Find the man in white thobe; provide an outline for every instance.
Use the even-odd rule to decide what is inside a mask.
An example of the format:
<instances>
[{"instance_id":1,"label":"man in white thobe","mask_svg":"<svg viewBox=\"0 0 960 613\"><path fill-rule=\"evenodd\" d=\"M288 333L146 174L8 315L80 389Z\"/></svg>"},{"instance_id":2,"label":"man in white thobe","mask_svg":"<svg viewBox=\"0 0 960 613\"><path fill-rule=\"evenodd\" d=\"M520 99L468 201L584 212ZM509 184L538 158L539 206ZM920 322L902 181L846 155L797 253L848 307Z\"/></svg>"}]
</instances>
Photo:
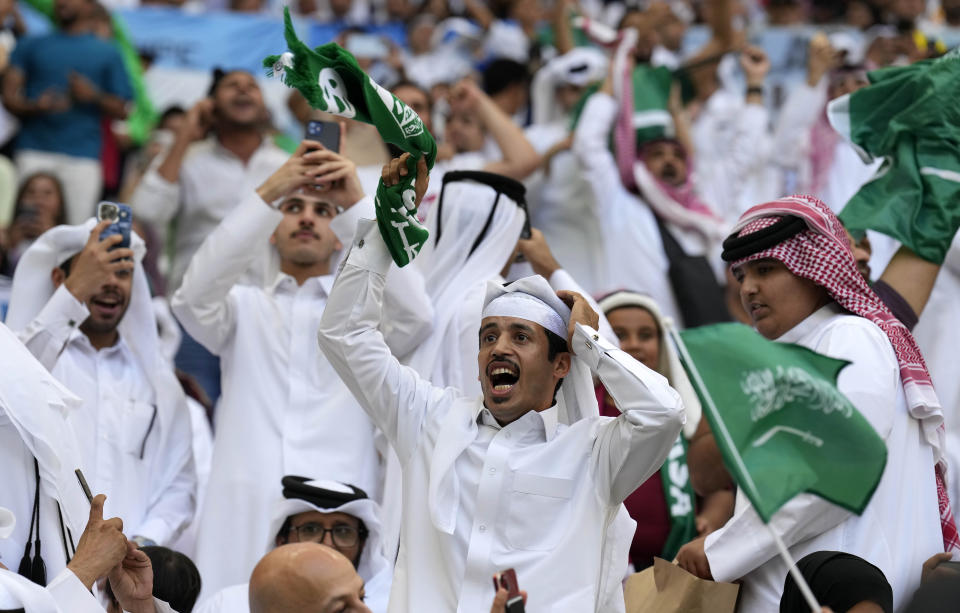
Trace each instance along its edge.
<instances>
[{"instance_id":1,"label":"man in white thobe","mask_svg":"<svg viewBox=\"0 0 960 613\"><path fill-rule=\"evenodd\" d=\"M117 248L119 233L99 239L109 222L97 223L92 219L82 226L59 226L42 235L24 254L15 276L8 323L32 353L61 383L80 397L83 406L67 413L67 420L75 434L89 487L107 495L106 513L123 518L126 533L141 544L170 544L192 518L195 510L196 483L191 442L190 419L182 390L158 347L156 323L141 262L146 250L142 239L131 233L131 248Z\"/></svg>"},{"instance_id":2,"label":"man in white thobe","mask_svg":"<svg viewBox=\"0 0 960 613\"><path fill-rule=\"evenodd\" d=\"M318 339L324 353L396 450L403 469L403 528L389 611L482 610L494 595L489 580L494 572L515 567L521 586L529 592L528 611L594 611L619 589L626 566L626 552L614 563L605 537L625 498L662 464L684 421L682 403L664 379L607 343L594 329L598 318L579 294L562 293L573 307L572 312L540 276L489 287L481 322L479 360L483 397L465 397L457 388L437 388L392 357L377 327L381 317L384 276L391 258L373 222L362 222L352 250L340 272L321 321ZM625 413L618 419L600 419L589 371L597 373Z\"/></svg>"},{"instance_id":3,"label":"man in white thobe","mask_svg":"<svg viewBox=\"0 0 960 613\"><path fill-rule=\"evenodd\" d=\"M309 151L303 143L287 162L241 202L207 238L195 256L173 301L173 310L187 331L222 360L223 393L216 418L213 462L197 535L197 563L204 580L202 599L222 588L246 581L263 552L273 504L281 495L280 478L292 474L329 474L379 497L382 476L373 423L365 416L332 367L321 356L314 339L333 281L333 274L341 244L349 244L358 215L374 215L372 199L364 196L352 161L329 150ZM396 354L404 355L429 328L430 306L425 300L394 309L384 329ZM396 273L397 290L422 295L422 279L410 268ZM261 282L243 281L251 268L264 271ZM326 182L322 192L309 186L315 181ZM314 174L323 165L321 177Z\"/></svg>"},{"instance_id":4,"label":"man in white thobe","mask_svg":"<svg viewBox=\"0 0 960 613\"><path fill-rule=\"evenodd\" d=\"M273 515L268 534L272 535L264 551L269 552L277 547L300 542L316 542L337 550L353 563L357 573L364 581L365 603L372 613L384 613L387 609L387 602L392 581L393 565L384 555L379 505L358 488L331 480L310 480L302 477L286 476L283 480L283 498L274 505ZM249 609L249 582L225 588L212 596L196 609L196 613L247 613Z\"/></svg>"},{"instance_id":5,"label":"man in white thobe","mask_svg":"<svg viewBox=\"0 0 960 613\"><path fill-rule=\"evenodd\" d=\"M532 225L542 231L560 263L591 293L602 290L598 282L604 269L603 235L593 211L593 194L579 163L572 150L571 112L589 85L602 80L606 72L607 61L604 53L592 48L578 47L546 63L535 75L531 87L532 125L525 129L525 135L535 149L545 159L540 169L526 181Z\"/></svg>"},{"instance_id":6,"label":"man in white thobe","mask_svg":"<svg viewBox=\"0 0 960 613\"><path fill-rule=\"evenodd\" d=\"M81 401L62 386L29 352L8 328L0 323L0 369L5 375L0 381L0 464L3 468L3 485L0 489L0 610L22 608L33 613L101 613L103 609L90 591L94 582L109 572L129 551L118 519L102 521L103 498L96 497L96 510L91 508L74 473L81 465L79 448L67 419L67 414L80 409ZM26 542L30 541L28 574L41 565L33 560L42 560L45 571L44 586L17 574ZM97 526L80 544L83 534L95 521ZM30 519L35 511L39 517L17 522L17 517Z\"/></svg>"}]
</instances>

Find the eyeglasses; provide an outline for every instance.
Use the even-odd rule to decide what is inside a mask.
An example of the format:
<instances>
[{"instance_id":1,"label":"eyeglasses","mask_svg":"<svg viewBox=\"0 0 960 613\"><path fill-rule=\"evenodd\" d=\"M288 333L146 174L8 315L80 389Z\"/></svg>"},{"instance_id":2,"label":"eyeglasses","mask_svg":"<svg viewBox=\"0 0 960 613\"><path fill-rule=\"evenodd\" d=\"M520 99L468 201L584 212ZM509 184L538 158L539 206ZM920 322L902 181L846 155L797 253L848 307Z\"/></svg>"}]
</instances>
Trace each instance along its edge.
<instances>
[{"instance_id":1,"label":"eyeglasses","mask_svg":"<svg viewBox=\"0 0 960 613\"><path fill-rule=\"evenodd\" d=\"M321 524L313 522L309 522L299 526L291 526L291 532L296 532L298 535L298 540L302 542L322 542L325 538L327 533L329 533L335 546L347 548L356 546L362 536L366 536L366 530L362 530L350 525L344 524L340 524L336 525L332 528L326 528Z\"/></svg>"}]
</instances>

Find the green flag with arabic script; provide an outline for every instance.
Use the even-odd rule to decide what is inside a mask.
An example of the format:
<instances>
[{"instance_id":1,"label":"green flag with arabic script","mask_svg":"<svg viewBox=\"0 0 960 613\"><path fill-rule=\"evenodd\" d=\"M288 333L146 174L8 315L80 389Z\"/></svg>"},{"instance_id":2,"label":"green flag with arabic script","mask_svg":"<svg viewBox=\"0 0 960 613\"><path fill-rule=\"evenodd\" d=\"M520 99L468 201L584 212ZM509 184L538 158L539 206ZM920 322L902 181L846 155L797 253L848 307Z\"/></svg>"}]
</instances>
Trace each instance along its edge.
<instances>
[{"instance_id":1,"label":"green flag with arabic script","mask_svg":"<svg viewBox=\"0 0 960 613\"><path fill-rule=\"evenodd\" d=\"M717 324L682 331L678 345L685 367L696 389L726 466L763 521L768 523L775 512L795 495L807 491L858 514L866 507L882 476L888 455L885 442L836 386L837 377L848 362L824 356L798 345L770 341L743 324Z\"/></svg>"}]
</instances>

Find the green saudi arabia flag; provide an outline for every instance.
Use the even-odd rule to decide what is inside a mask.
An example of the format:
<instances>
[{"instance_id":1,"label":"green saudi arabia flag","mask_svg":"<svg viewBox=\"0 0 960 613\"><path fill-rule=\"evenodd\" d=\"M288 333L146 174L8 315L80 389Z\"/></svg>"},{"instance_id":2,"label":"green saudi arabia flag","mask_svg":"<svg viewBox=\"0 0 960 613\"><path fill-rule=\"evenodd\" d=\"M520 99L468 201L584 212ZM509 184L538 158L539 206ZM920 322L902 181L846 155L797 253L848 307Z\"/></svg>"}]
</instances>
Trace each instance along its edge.
<instances>
[{"instance_id":1,"label":"green saudi arabia flag","mask_svg":"<svg viewBox=\"0 0 960 613\"><path fill-rule=\"evenodd\" d=\"M858 147L865 158L885 158L876 176L856 193L842 210L840 217L848 229L859 236L868 228L892 236L928 261L941 264L960 225L960 68L960 48L940 58L918 62L909 66L884 68L869 73L869 86L831 102L828 108L828 116L834 128Z\"/></svg>"},{"instance_id":2,"label":"green saudi arabia flag","mask_svg":"<svg viewBox=\"0 0 960 613\"><path fill-rule=\"evenodd\" d=\"M378 226L392 257L398 266L404 266L414 258L428 237L428 232L416 218L414 185L417 159L425 155L429 169L433 167L437 151L436 143L418 115L404 103L374 81L361 69L353 56L337 44L330 43L311 49L297 38L289 13L288 8L284 8L285 38L290 51L265 58L263 64L271 75L279 74L285 84L300 91L312 107L340 116L375 125L385 142L393 144L410 153L407 178L395 186L385 187L382 181L378 184L375 200Z\"/></svg>"},{"instance_id":3,"label":"green saudi arabia flag","mask_svg":"<svg viewBox=\"0 0 960 613\"><path fill-rule=\"evenodd\" d=\"M725 464L764 522L769 522L774 512L798 493L809 492L858 514L866 507L883 473L887 455L885 443L866 420L836 388L837 375L849 362L824 356L800 346L769 341L743 324L719 324L687 330L679 334L683 341L678 343L684 366L696 388Z\"/></svg>"}]
</instances>

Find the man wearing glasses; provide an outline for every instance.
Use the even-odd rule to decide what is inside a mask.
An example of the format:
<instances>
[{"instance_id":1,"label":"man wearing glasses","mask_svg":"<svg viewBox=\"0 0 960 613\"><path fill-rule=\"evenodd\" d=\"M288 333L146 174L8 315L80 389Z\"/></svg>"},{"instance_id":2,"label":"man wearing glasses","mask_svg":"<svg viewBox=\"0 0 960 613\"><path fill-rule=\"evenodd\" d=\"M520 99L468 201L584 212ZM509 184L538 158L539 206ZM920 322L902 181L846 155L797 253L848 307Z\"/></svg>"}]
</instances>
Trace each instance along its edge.
<instances>
[{"instance_id":1,"label":"man wearing glasses","mask_svg":"<svg viewBox=\"0 0 960 613\"><path fill-rule=\"evenodd\" d=\"M350 560L364 582L365 604L374 613L385 613L392 580L392 566L384 555L381 534L380 507L356 486L328 480L320 481L294 476L287 476L282 479L283 499L275 505L269 534L273 535L265 553L274 548L293 543L315 542L331 547ZM195 613L247 613L249 609L248 598L249 586L245 583L225 588L218 592L195 609ZM288 589L303 589L304 586L291 584ZM276 585L275 590L285 591L288 586Z\"/></svg>"}]
</instances>

